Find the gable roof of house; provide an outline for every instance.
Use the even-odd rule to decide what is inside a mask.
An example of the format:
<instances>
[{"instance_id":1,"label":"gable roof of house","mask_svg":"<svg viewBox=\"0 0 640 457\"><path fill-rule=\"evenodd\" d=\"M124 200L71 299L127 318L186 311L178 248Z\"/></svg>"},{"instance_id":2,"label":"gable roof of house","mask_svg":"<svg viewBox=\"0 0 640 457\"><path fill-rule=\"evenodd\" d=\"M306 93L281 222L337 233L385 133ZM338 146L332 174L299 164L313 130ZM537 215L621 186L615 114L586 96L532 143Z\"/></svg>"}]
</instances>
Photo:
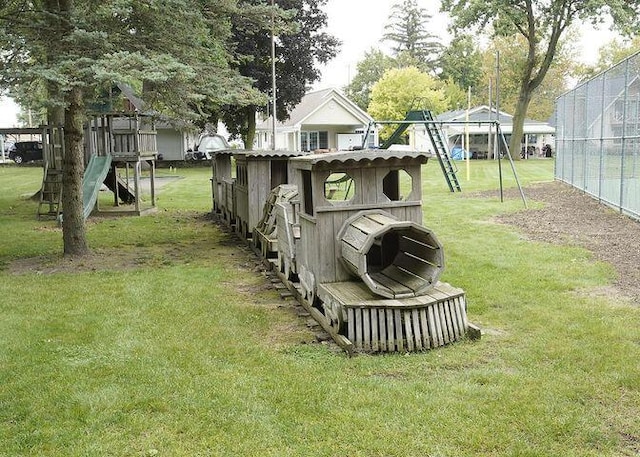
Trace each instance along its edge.
<instances>
[{"instance_id":1,"label":"gable roof of house","mask_svg":"<svg viewBox=\"0 0 640 457\"><path fill-rule=\"evenodd\" d=\"M468 110L469 116L469 122L475 122L492 120L496 120L496 109L491 109L486 105L479 105ZM466 121L467 110L463 109L459 110L447 111L436 116L437 120L442 121ZM513 116L503 111L497 111L498 119L501 124L511 124L512 122Z\"/></svg>"},{"instance_id":2,"label":"gable roof of house","mask_svg":"<svg viewBox=\"0 0 640 457\"><path fill-rule=\"evenodd\" d=\"M309 92L305 94L299 104L291 111L288 119L282 122L278 122L278 127L291 127L298 126L305 123L305 121L332 101L338 104L344 109L350 113L364 124L374 121L369 115L343 94L335 88L330 88L321 90ZM260 123L256 126L256 130L266 130L270 129L272 124L271 117Z\"/></svg>"}]
</instances>

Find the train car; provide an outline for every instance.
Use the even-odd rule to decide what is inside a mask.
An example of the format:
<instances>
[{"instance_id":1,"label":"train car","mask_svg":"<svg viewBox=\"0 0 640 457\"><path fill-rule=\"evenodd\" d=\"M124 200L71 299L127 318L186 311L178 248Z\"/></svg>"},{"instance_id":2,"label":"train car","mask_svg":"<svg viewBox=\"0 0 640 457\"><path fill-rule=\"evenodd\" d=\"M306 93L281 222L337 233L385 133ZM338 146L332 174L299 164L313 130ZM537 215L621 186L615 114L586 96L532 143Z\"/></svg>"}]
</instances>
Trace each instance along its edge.
<instances>
[{"instance_id":1,"label":"train car","mask_svg":"<svg viewBox=\"0 0 640 457\"><path fill-rule=\"evenodd\" d=\"M303 155L287 157L287 184L276 185L264 200L262 216L253 226L253 219L242 220L241 234L251 233L252 242L274 267L283 280L302 303L341 346L349 351L374 352L399 352L424 350L444 345L478 333L467 320L465 291L438 280L444 268L444 251L435 234L423 225L421 182L421 169L432 154L412 151L366 150ZM241 185L251 189L251 176ZM237 188L242 173L238 167Z\"/></svg>"},{"instance_id":2,"label":"train car","mask_svg":"<svg viewBox=\"0 0 640 457\"><path fill-rule=\"evenodd\" d=\"M213 212L218 214L242 236L248 239L252 238L254 228L262 218L263 207L269 196L271 190L281 184L286 184L289 179L289 158L301 155L301 152L278 150L261 151L243 150L225 150L215 152L212 158L212 180Z\"/></svg>"},{"instance_id":3,"label":"train car","mask_svg":"<svg viewBox=\"0 0 640 457\"><path fill-rule=\"evenodd\" d=\"M214 153L211 160L212 166L212 176L211 180L212 192L212 214L217 216L230 226L235 226L234 197L233 187L234 187L233 154L233 150L221 150Z\"/></svg>"}]
</instances>

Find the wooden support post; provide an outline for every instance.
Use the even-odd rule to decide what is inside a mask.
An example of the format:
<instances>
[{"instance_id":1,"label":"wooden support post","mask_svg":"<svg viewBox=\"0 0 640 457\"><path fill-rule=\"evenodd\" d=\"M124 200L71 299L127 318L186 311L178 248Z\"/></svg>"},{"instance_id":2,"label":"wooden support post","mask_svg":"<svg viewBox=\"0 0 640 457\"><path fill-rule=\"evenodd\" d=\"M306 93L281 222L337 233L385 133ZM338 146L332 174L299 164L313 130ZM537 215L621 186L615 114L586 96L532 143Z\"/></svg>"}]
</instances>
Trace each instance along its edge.
<instances>
[{"instance_id":1,"label":"wooden support post","mask_svg":"<svg viewBox=\"0 0 640 457\"><path fill-rule=\"evenodd\" d=\"M134 178L135 200L135 211L140 215L140 185L139 178L140 180L141 163L139 158L135 163L134 174Z\"/></svg>"},{"instance_id":2,"label":"wooden support post","mask_svg":"<svg viewBox=\"0 0 640 457\"><path fill-rule=\"evenodd\" d=\"M151 199L151 203L152 207L156 207L155 190L155 160L150 160L150 185Z\"/></svg>"}]
</instances>

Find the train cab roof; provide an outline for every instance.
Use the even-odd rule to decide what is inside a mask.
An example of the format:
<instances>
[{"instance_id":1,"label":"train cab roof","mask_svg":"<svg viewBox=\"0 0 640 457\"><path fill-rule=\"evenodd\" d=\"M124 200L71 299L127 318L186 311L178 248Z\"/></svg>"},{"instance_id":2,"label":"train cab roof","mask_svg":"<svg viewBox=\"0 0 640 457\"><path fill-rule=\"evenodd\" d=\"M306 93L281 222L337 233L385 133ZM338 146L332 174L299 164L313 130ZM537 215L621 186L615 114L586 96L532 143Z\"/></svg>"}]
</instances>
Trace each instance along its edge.
<instances>
[{"instance_id":1,"label":"train cab roof","mask_svg":"<svg viewBox=\"0 0 640 457\"><path fill-rule=\"evenodd\" d=\"M251 158L284 158L295 157L310 153L297 151L279 150L252 150L232 149L226 150L216 151L216 154L227 154L235 156Z\"/></svg>"},{"instance_id":2,"label":"train cab roof","mask_svg":"<svg viewBox=\"0 0 640 457\"><path fill-rule=\"evenodd\" d=\"M401 163L418 163L423 164L435 156L432 152L418 151L411 149L403 149L369 149L353 151L344 151L310 154L291 158L291 163L294 168L307 169L341 166L362 167L374 162L377 163L386 163L390 162Z\"/></svg>"}]
</instances>

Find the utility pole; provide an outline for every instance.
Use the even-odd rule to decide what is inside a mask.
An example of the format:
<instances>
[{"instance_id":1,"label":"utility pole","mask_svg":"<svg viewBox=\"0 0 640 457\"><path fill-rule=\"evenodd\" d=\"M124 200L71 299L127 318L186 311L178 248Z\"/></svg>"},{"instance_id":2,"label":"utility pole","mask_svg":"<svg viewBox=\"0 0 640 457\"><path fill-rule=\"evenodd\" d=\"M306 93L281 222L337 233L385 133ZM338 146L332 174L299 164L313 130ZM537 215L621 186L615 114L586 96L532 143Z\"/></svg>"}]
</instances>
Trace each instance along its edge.
<instances>
[{"instance_id":1,"label":"utility pole","mask_svg":"<svg viewBox=\"0 0 640 457\"><path fill-rule=\"evenodd\" d=\"M275 0L271 0L272 11L271 20L271 52L272 74L272 134L271 149L274 150L276 149L276 80L275 57Z\"/></svg>"}]
</instances>

